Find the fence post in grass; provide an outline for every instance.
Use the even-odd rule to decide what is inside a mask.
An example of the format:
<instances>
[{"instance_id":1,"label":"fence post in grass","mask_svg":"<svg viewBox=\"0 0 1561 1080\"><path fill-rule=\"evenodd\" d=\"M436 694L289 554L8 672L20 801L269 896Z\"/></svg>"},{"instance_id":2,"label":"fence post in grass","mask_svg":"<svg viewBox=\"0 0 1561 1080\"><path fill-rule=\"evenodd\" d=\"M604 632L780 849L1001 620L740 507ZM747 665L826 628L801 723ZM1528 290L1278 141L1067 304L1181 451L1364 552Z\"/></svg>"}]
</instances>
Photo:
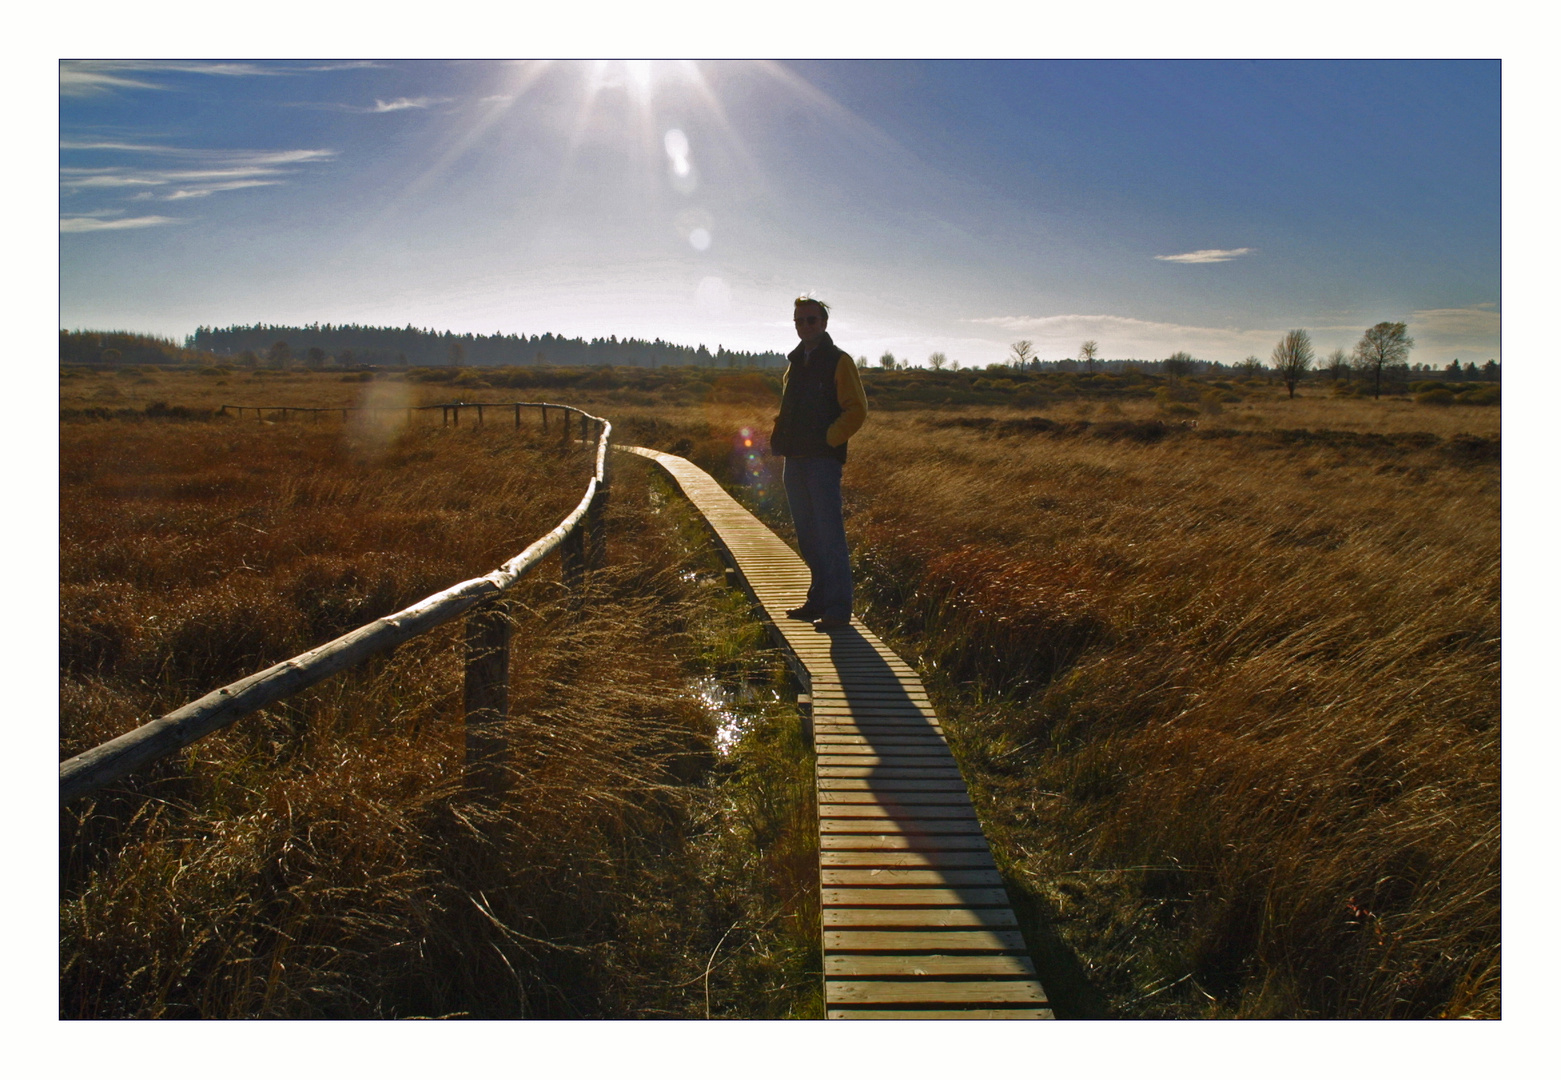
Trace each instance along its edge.
<instances>
[{"instance_id":1,"label":"fence post in grass","mask_svg":"<svg viewBox=\"0 0 1561 1080\"><path fill-rule=\"evenodd\" d=\"M477 423L479 427L482 427L484 423L484 418L483 405L479 403L477 406Z\"/></svg>"},{"instance_id":2,"label":"fence post in grass","mask_svg":"<svg viewBox=\"0 0 1561 1080\"><path fill-rule=\"evenodd\" d=\"M507 718L510 621L503 601L491 601L475 607L465 618L464 704L466 773L469 781L491 787L502 775L503 736L498 725Z\"/></svg>"},{"instance_id":3,"label":"fence post in grass","mask_svg":"<svg viewBox=\"0 0 1561 1080\"><path fill-rule=\"evenodd\" d=\"M544 433L548 430L548 410L546 406L541 406L542 424L542 429Z\"/></svg>"},{"instance_id":4,"label":"fence post in grass","mask_svg":"<svg viewBox=\"0 0 1561 1080\"><path fill-rule=\"evenodd\" d=\"M586 564L584 539L586 529L581 524L574 528L559 544L562 582L569 594L569 603L572 607L580 605L582 588L585 580Z\"/></svg>"},{"instance_id":5,"label":"fence post in grass","mask_svg":"<svg viewBox=\"0 0 1561 1080\"><path fill-rule=\"evenodd\" d=\"M519 430L521 426L521 406L517 402L514 406L515 429Z\"/></svg>"}]
</instances>

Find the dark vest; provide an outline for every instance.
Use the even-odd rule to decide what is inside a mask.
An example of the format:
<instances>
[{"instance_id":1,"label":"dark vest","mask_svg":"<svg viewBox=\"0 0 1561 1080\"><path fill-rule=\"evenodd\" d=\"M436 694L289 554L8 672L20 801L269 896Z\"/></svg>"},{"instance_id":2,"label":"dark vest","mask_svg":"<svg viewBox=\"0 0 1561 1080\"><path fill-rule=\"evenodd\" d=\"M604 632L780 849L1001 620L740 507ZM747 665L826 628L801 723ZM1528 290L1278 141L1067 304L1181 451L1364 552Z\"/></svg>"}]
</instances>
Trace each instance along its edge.
<instances>
[{"instance_id":1,"label":"dark vest","mask_svg":"<svg viewBox=\"0 0 1561 1080\"><path fill-rule=\"evenodd\" d=\"M804 363L805 349L800 343L788 357L789 365L781 408L770 442L772 454L793 457L832 457L842 462L846 461L846 445L830 446L826 439L827 430L843 412L839 404L835 376L841 353L826 332L809 360Z\"/></svg>"}]
</instances>

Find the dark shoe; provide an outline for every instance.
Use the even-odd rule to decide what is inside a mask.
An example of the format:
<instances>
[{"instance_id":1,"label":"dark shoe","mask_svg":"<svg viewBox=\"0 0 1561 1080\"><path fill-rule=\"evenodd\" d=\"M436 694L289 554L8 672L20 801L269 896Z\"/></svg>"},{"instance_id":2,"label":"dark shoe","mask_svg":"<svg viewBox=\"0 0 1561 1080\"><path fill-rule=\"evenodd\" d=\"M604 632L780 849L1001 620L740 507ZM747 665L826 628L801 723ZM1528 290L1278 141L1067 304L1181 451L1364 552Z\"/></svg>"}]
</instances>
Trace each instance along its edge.
<instances>
[{"instance_id":1,"label":"dark shoe","mask_svg":"<svg viewBox=\"0 0 1561 1080\"><path fill-rule=\"evenodd\" d=\"M826 632L849 627L850 623L849 619L843 619L836 616L824 615L814 620L813 625L816 631Z\"/></svg>"},{"instance_id":2,"label":"dark shoe","mask_svg":"<svg viewBox=\"0 0 1561 1080\"><path fill-rule=\"evenodd\" d=\"M789 619L811 622L817 618L820 614L819 610L805 605L791 609L786 612L786 617Z\"/></svg>"}]
</instances>

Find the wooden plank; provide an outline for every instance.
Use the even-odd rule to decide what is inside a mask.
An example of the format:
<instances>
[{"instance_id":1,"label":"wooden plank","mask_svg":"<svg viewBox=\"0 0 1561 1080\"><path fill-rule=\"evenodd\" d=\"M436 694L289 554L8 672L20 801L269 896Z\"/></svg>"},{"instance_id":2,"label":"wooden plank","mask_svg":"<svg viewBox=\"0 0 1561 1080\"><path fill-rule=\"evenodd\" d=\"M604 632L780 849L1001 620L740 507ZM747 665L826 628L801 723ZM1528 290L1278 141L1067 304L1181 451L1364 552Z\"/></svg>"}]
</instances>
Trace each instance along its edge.
<instances>
[{"instance_id":1,"label":"wooden plank","mask_svg":"<svg viewBox=\"0 0 1561 1080\"><path fill-rule=\"evenodd\" d=\"M981 835L980 823L975 820L926 820L862 819L823 817L820 821L820 835L855 834L888 834L899 833L910 837L955 834L968 834Z\"/></svg>"},{"instance_id":2,"label":"wooden plank","mask_svg":"<svg viewBox=\"0 0 1561 1080\"><path fill-rule=\"evenodd\" d=\"M980 1008L972 1007L959 1009L936 1009L828 1008L826 1015L828 1019L918 1020L918 1021L947 1019L1028 1020L1055 1019L1051 1009L1020 1008Z\"/></svg>"},{"instance_id":3,"label":"wooden plank","mask_svg":"<svg viewBox=\"0 0 1561 1080\"><path fill-rule=\"evenodd\" d=\"M824 971L827 978L844 979L892 976L931 977L966 976L984 976L1033 980L1036 974L1030 958L1024 955L998 954L936 955L858 955L842 953L825 957Z\"/></svg>"},{"instance_id":4,"label":"wooden plank","mask_svg":"<svg viewBox=\"0 0 1561 1080\"><path fill-rule=\"evenodd\" d=\"M950 887L993 886L1001 887L1004 883L1001 874L994 869L908 869L877 867L827 868L821 868L821 884L830 887L915 887L940 886Z\"/></svg>"},{"instance_id":5,"label":"wooden plank","mask_svg":"<svg viewBox=\"0 0 1561 1080\"><path fill-rule=\"evenodd\" d=\"M1016 929L928 929L914 930L848 929L826 929L824 933L825 952L848 951L876 952L905 951L921 953L994 952L1023 952L1026 947L1021 933Z\"/></svg>"},{"instance_id":6,"label":"wooden plank","mask_svg":"<svg viewBox=\"0 0 1561 1080\"><path fill-rule=\"evenodd\" d=\"M933 761L918 767L878 767L870 763L853 765L820 764L816 766L816 776L822 779L872 779L881 781L921 779L934 780L962 780L958 767L951 762L942 764Z\"/></svg>"},{"instance_id":7,"label":"wooden plank","mask_svg":"<svg viewBox=\"0 0 1561 1080\"><path fill-rule=\"evenodd\" d=\"M956 776L936 779L900 779L881 777L848 778L836 777L823 777L816 780L818 792L841 791L879 792L888 793L937 792L953 792L966 793L966 787L962 779Z\"/></svg>"},{"instance_id":8,"label":"wooden plank","mask_svg":"<svg viewBox=\"0 0 1561 1080\"><path fill-rule=\"evenodd\" d=\"M820 717L814 716L814 735L837 734L858 734L867 737L878 735L931 735L943 738L945 734L940 726L912 720L854 720L838 717Z\"/></svg>"},{"instance_id":9,"label":"wooden plank","mask_svg":"<svg viewBox=\"0 0 1561 1080\"><path fill-rule=\"evenodd\" d=\"M847 928L975 927L980 928L1017 928L1017 920L1009 908L927 908L905 907L882 909L850 907L829 907L821 910L821 920L825 927Z\"/></svg>"},{"instance_id":10,"label":"wooden plank","mask_svg":"<svg viewBox=\"0 0 1561 1080\"><path fill-rule=\"evenodd\" d=\"M939 739L931 743L896 743L892 744L862 743L825 743L816 747L821 764L827 758L843 757L848 758L920 758L925 757L951 759L950 751L946 743ZM849 764L849 761L837 762L831 760L829 764Z\"/></svg>"},{"instance_id":11,"label":"wooden plank","mask_svg":"<svg viewBox=\"0 0 1561 1080\"><path fill-rule=\"evenodd\" d=\"M934 754L921 754L898 750L880 753L850 753L847 748L841 748L842 752L837 752L833 747L817 752L817 767L838 767L900 769L939 767L947 769L957 769L952 757L947 750Z\"/></svg>"},{"instance_id":12,"label":"wooden plank","mask_svg":"<svg viewBox=\"0 0 1561 1080\"><path fill-rule=\"evenodd\" d=\"M840 833L820 834L820 851L964 851L975 850L984 852L990 850L982 834L947 834L912 836L899 833L881 832L876 834L866 833Z\"/></svg>"},{"instance_id":13,"label":"wooden plank","mask_svg":"<svg viewBox=\"0 0 1561 1080\"><path fill-rule=\"evenodd\" d=\"M951 1004L969 1003L990 1005L995 1003L1044 1004L1048 1001L1039 983L1033 980L992 980L970 981L916 980L912 981L848 980L826 979L826 1000L829 1006L858 1003L867 1004L920 1003Z\"/></svg>"},{"instance_id":14,"label":"wooden plank","mask_svg":"<svg viewBox=\"0 0 1561 1080\"><path fill-rule=\"evenodd\" d=\"M827 850L820 852L819 860L822 873L831 868L868 868L877 867L899 869L940 869L945 870L979 868L995 871L995 862L988 850L931 851L927 850Z\"/></svg>"},{"instance_id":15,"label":"wooden plank","mask_svg":"<svg viewBox=\"0 0 1561 1080\"><path fill-rule=\"evenodd\" d=\"M967 803L901 804L819 802L818 809L820 816L832 819L867 819L897 821L908 823L929 820L977 819L974 808Z\"/></svg>"},{"instance_id":16,"label":"wooden plank","mask_svg":"<svg viewBox=\"0 0 1561 1080\"><path fill-rule=\"evenodd\" d=\"M1007 908L1009 901L1005 889L976 887L956 888L923 887L909 888L834 887L821 887L821 904L825 908L874 907L930 907Z\"/></svg>"},{"instance_id":17,"label":"wooden plank","mask_svg":"<svg viewBox=\"0 0 1561 1080\"><path fill-rule=\"evenodd\" d=\"M886 752L913 749L944 754L949 752L948 744L940 735L871 733L865 735L853 734L819 733L815 732L815 748L820 753L852 753L858 747L863 752L871 752L876 747Z\"/></svg>"},{"instance_id":18,"label":"wooden plank","mask_svg":"<svg viewBox=\"0 0 1561 1080\"><path fill-rule=\"evenodd\" d=\"M954 805L971 807L969 797L963 790L895 792L875 791L841 791L821 788L816 794L818 803L895 806L928 805Z\"/></svg>"}]
</instances>

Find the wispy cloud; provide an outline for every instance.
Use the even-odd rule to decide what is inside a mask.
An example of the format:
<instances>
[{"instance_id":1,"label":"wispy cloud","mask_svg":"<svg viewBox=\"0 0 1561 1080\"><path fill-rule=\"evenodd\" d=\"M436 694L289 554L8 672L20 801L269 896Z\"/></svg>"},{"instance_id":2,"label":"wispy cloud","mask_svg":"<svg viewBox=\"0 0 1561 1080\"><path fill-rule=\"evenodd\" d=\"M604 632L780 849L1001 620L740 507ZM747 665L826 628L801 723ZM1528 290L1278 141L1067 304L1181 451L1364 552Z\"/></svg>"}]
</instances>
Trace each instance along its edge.
<instances>
[{"instance_id":1,"label":"wispy cloud","mask_svg":"<svg viewBox=\"0 0 1561 1080\"><path fill-rule=\"evenodd\" d=\"M280 180L264 180L255 179L231 181L192 188L180 188L163 197L169 201L205 197L217 192L280 184Z\"/></svg>"},{"instance_id":2,"label":"wispy cloud","mask_svg":"<svg viewBox=\"0 0 1561 1080\"><path fill-rule=\"evenodd\" d=\"M81 215L60 218L60 229L61 233L75 233L110 230L136 229L176 223L178 219L156 215L152 215L129 218L108 218Z\"/></svg>"},{"instance_id":3,"label":"wispy cloud","mask_svg":"<svg viewBox=\"0 0 1561 1080\"><path fill-rule=\"evenodd\" d=\"M335 151L322 149L267 151L221 151L126 143L96 143L79 140L63 140L62 151L152 154L161 157L174 156L190 159L171 169L163 164L153 165L63 166L59 172L61 188L65 194L90 190L141 189L136 198L184 199L202 197L218 192L281 184L295 173L294 166L326 161L335 156Z\"/></svg>"},{"instance_id":4,"label":"wispy cloud","mask_svg":"<svg viewBox=\"0 0 1561 1080\"><path fill-rule=\"evenodd\" d=\"M1229 261L1235 258L1253 253L1257 249L1248 247L1232 249L1205 249L1173 255L1158 255L1153 257L1158 261L1188 264L1219 263Z\"/></svg>"},{"instance_id":5,"label":"wispy cloud","mask_svg":"<svg viewBox=\"0 0 1561 1080\"><path fill-rule=\"evenodd\" d=\"M286 73L284 69L247 63L180 61L108 60L65 60L60 63L60 91L63 96L80 97L120 90L166 90L166 85L152 80L157 74L188 73L218 76L266 76Z\"/></svg>"},{"instance_id":6,"label":"wispy cloud","mask_svg":"<svg viewBox=\"0 0 1561 1080\"><path fill-rule=\"evenodd\" d=\"M429 97L407 98L403 97L388 101L376 99L374 107L370 111L376 113L383 113L407 110L428 108L434 105L449 102L450 98L435 98Z\"/></svg>"},{"instance_id":7,"label":"wispy cloud","mask_svg":"<svg viewBox=\"0 0 1561 1080\"><path fill-rule=\"evenodd\" d=\"M1463 344L1494 345L1500 342L1501 314L1493 304L1487 303L1464 307L1417 310L1412 313L1408 321L1412 334L1433 338L1448 344Z\"/></svg>"}]
</instances>

